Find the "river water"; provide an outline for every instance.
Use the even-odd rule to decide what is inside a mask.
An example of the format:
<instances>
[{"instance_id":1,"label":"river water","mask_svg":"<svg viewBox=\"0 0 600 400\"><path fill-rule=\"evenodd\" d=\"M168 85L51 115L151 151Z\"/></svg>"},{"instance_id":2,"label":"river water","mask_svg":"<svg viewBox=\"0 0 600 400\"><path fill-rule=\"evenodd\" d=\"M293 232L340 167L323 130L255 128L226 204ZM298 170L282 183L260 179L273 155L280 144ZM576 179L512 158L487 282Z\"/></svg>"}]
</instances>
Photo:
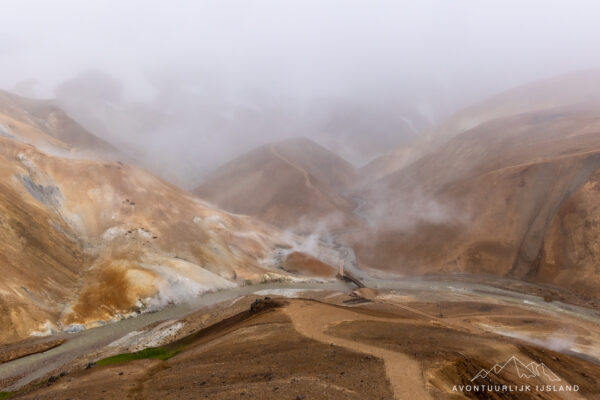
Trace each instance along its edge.
<instances>
[{"instance_id":1,"label":"river water","mask_svg":"<svg viewBox=\"0 0 600 400\"><path fill-rule=\"evenodd\" d=\"M0 365L0 379L16 376L24 375L12 385L0 390L11 391L16 390L34 380L44 376L77 358L101 348L133 331L138 330L154 322L179 319L195 311L215 304L258 292L283 289L347 291L355 287L351 284L340 281L323 283L312 282L298 283L269 283L240 287L204 294L185 303L173 305L156 312L144 314L103 326L71 334L59 334L69 340L63 344L43 353L35 354L14 360ZM507 290L481 283L435 278L431 279L414 277L404 277L400 279L380 279L368 276L364 271L359 271L370 287L381 289L418 293L425 297L445 293L451 293L483 298L500 300L504 302L513 303L551 314L563 314L589 321L600 325L600 316L596 310L558 302L546 303L541 297ZM346 265L352 267L353 253L347 252L346 257Z\"/></svg>"},{"instance_id":2,"label":"river water","mask_svg":"<svg viewBox=\"0 0 600 400\"><path fill-rule=\"evenodd\" d=\"M173 305L156 312L144 313L132 318L125 319L117 322L71 334L62 333L56 336L69 338L64 344L42 353L34 354L11 361L0 365L0 379L5 379L9 377L25 375L9 387L0 389L6 391L14 391L34 380L44 376L77 358L95 350L101 348L133 331L138 330L154 322L181 318L197 310L222 302L235 299L240 296L249 295L258 291L278 289L335 290L347 291L351 286L341 281L323 283L269 283L247 286L207 293L201 296L191 299L187 302Z\"/></svg>"}]
</instances>

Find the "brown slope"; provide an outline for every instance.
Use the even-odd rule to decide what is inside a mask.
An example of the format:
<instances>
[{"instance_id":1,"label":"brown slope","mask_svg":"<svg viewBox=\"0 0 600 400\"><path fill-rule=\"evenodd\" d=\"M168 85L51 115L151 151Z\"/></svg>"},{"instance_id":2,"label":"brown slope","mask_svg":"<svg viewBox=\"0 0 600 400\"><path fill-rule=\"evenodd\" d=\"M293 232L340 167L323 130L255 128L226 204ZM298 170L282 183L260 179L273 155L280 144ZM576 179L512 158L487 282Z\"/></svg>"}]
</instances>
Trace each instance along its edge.
<instances>
[{"instance_id":1,"label":"brown slope","mask_svg":"<svg viewBox=\"0 0 600 400\"><path fill-rule=\"evenodd\" d=\"M570 249L555 246L577 231L573 223L566 233L562 221L568 214L570 201L585 209L584 215L593 214L589 197L594 195L591 180L600 166L600 115L591 102L560 107L537 109L520 114L497 117L456 135L407 166L379 180L369 195L370 209L366 211L372 217L373 241L363 242L364 232L354 237L360 261L372 267L407 273L467 272L509 275L563 285L584 293L590 293L589 287L577 276L595 276L590 282L596 282L595 250L586 250L585 262L574 262L572 257L590 246L581 240ZM556 264L556 253L568 253L569 263ZM584 189L579 198L588 200L571 200ZM554 246L554 255L550 255L550 247ZM568 274L573 279L561 279ZM579 217L581 222L588 217Z\"/></svg>"},{"instance_id":2,"label":"brown slope","mask_svg":"<svg viewBox=\"0 0 600 400\"><path fill-rule=\"evenodd\" d=\"M361 181L365 181L363 185L368 186L373 181L379 180L411 163L415 160L415 156L420 154L416 150L414 145L408 145L396 149L390 152L385 153L374 159L359 169L359 174Z\"/></svg>"},{"instance_id":3,"label":"brown slope","mask_svg":"<svg viewBox=\"0 0 600 400\"><path fill-rule=\"evenodd\" d=\"M432 134L438 138L444 137L449 138L495 119L500 119L527 113L535 113L553 109L566 108L577 106L589 107L600 104L600 69L592 69L590 70L573 72L534 82L506 91L481 102L458 113L433 130Z\"/></svg>"},{"instance_id":4,"label":"brown slope","mask_svg":"<svg viewBox=\"0 0 600 400\"><path fill-rule=\"evenodd\" d=\"M152 309L205 291L264 281L287 279L291 274L281 269L277 258L282 248L289 247L280 237L279 231L249 217L229 214L214 208L192 195L139 168L119 163L64 158L48 154L31 144L58 146L70 147L42 130L43 123L32 118L28 111L11 104L11 108L4 108L1 115L10 120L9 128L22 137L0 136L0 275L0 327L0 343L10 342L34 335L84 326L91 327L136 311Z\"/></svg>"},{"instance_id":5,"label":"brown slope","mask_svg":"<svg viewBox=\"0 0 600 400\"><path fill-rule=\"evenodd\" d=\"M396 172L422 157L442 147L450 140L461 134L497 120L500 125L508 118L524 115L552 115L554 110L562 109L583 108L591 109L600 105L600 69L571 73L535 82L507 91L483 101L457 113L432 129L409 146L398 148L382 155L360 169L361 175L368 179L379 179Z\"/></svg>"},{"instance_id":6,"label":"brown slope","mask_svg":"<svg viewBox=\"0 0 600 400\"><path fill-rule=\"evenodd\" d=\"M250 215L281 227L300 227L306 224L313 224L315 218L330 221L334 227L345 226L352 218L353 202L341 194L354 182L356 174L353 166L339 157L308 139L299 138L264 146L241 156L218 169L200 186L193 191L198 196L232 212Z\"/></svg>"},{"instance_id":7,"label":"brown slope","mask_svg":"<svg viewBox=\"0 0 600 400\"><path fill-rule=\"evenodd\" d=\"M90 133L49 100L35 100L22 97L0 90L0 135L29 143L46 150L60 154L109 159L127 159L114 146Z\"/></svg>"},{"instance_id":8,"label":"brown slope","mask_svg":"<svg viewBox=\"0 0 600 400\"><path fill-rule=\"evenodd\" d=\"M232 315L224 319L222 315L207 314L205 309L186 317L186 331L191 333L190 324L206 326L207 317L216 322L166 346L184 350L166 361L147 359L77 370L70 373L56 384L32 387L19 394L19 398L47 399L52 398L87 398L204 399L226 400L234 398L248 398L271 400L304 398L309 399L355 400L370 399L392 399L393 394L381 359L329 343L322 343L296 330L296 324L288 315L287 309L273 308L274 301L263 301L261 310L246 311L252 299L244 298L227 308L226 315Z\"/></svg>"},{"instance_id":9,"label":"brown slope","mask_svg":"<svg viewBox=\"0 0 600 400\"><path fill-rule=\"evenodd\" d=\"M198 199L138 168L120 164L66 159L50 156L30 146L0 137L1 209L0 273L4 276L0 286L1 325L5 327L0 335L0 342L15 340L32 334L36 331L48 333L75 324L93 325L139 307L157 306L198 294L203 291L233 286L239 283L285 278L287 273L275 269L268 260L276 247L284 245L275 230L248 218L235 216L210 208Z\"/></svg>"},{"instance_id":10,"label":"brown slope","mask_svg":"<svg viewBox=\"0 0 600 400\"><path fill-rule=\"evenodd\" d=\"M540 281L574 287L591 296L598 296L598 289L600 285L600 171L596 170L585 183L570 197L563 203L549 225L544 237L544 242L536 268L531 271L531 277Z\"/></svg>"}]
</instances>

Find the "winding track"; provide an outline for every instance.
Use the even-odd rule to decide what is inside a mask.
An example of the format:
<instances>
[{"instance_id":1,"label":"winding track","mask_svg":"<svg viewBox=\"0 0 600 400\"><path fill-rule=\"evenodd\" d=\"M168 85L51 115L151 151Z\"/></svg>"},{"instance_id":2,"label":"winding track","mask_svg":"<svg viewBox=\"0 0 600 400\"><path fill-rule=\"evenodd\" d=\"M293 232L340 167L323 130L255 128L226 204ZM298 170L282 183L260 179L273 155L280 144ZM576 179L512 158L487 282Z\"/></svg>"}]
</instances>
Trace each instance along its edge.
<instances>
[{"instance_id":1,"label":"winding track","mask_svg":"<svg viewBox=\"0 0 600 400\"><path fill-rule=\"evenodd\" d=\"M57 336L69 338L66 343L45 352L34 354L7 362L0 365L0 380L16 376L23 376L8 387L0 389L6 391L14 391L29 383L50 373L75 359L107 345L131 332L142 328L154 322L181 318L197 310L225 301L232 300L240 296L249 295L260 290L293 288L300 289L348 290L348 286L341 282L331 282L329 283L271 283L240 287L206 294L187 302L168 307L157 312L142 314L136 317L123 320L103 326L83 331L73 334L61 334Z\"/></svg>"},{"instance_id":2,"label":"winding track","mask_svg":"<svg viewBox=\"0 0 600 400\"><path fill-rule=\"evenodd\" d=\"M295 329L305 336L326 344L332 344L366 354L370 354L383 359L386 371L394 392L394 398L398 400L432 399L427 391L419 363L404 353L388 350L384 348L371 345L330 335L325 332L328 327L347 320L351 321L357 319L355 312L351 309L346 310L317 303L310 304L297 302L293 302L283 309L292 321ZM374 317L361 314L359 320L390 322L387 318Z\"/></svg>"},{"instance_id":3,"label":"winding track","mask_svg":"<svg viewBox=\"0 0 600 400\"><path fill-rule=\"evenodd\" d=\"M312 189L318 192L318 190L313 186L308 172L303 168L285 157L278 152L275 147L275 143L270 145L270 150L273 155L283 161L283 162L288 164L298 171L303 175L307 188Z\"/></svg>"},{"instance_id":4,"label":"winding track","mask_svg":"<svg viewBox=\"0 0 600 400\"><path fill-rule=\"evenodd\" d=\"M0 380L16 376L22 377L10 386L0 390L13 391L33 381L46 375L81 356L92 352L131 332L154 322L181 318L195 311L217 303L234 299L240 296L249 295L261 290L293 288L298 289L317 289L343 291L349 290L350 286L340 281L325 283L272 283L241 287L205 294L186 303L178 304L154 313L149 313L100 327L83 331L75 334L61 334L61 336L68 336L69 340L62 345L44 352L17 359L0 365ZM381 289L425 293L430 292L460 294L518 304L521 307L530 307L537 311L553 314L563 314L589 321L600 325L600 315L594 310L559 302L547 303L540 297L511 291L483 284L468 282L405 277L399 280L368 278L367 282L368 286ZM389 372L391 379L397 379L399 383L408 376L413 376L415 372L410 367L406 374L399 369L396 373L392 363L402 369L404 365L410 366L410 362L404 359L402 355L387 354L386 366L391 365ZM311 330L307 335L330 342L334 342L328 335ZM381 354L381 348L373 349L375 355ZM360 351L369 351L361 343ZM339 342L346 348L352 344ZM305 329L301 326L297 329L301 332Z\"/></svg>"}]
</instances>

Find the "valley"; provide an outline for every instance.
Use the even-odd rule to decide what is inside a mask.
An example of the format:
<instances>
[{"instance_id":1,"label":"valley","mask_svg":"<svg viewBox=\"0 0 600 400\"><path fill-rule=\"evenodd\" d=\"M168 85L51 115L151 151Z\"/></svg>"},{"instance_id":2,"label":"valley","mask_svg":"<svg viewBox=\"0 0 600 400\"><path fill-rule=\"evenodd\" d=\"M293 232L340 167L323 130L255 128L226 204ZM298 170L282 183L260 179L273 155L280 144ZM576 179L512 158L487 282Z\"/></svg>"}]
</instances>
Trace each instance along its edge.
<instances>
[{"instance_id":1,"label":"valley","mask_svg":"<svg viewBox=\"0 0 600 400\"><path fill-rule=\"evenodd\" d=\"M600 312L556 301L548 302L542 297L492 286L490 282L476 283L476 276L464 281L447 276L431 279L408 279L397 282L373 279L372 284L379 289L355 289L342 283L293 285L269 284L222 291L200 297L196 301L67 336L67 342L52 350L0 364L0 378L15 374L23 376L8 388L24 398L67 398L85 393L100 397L117 388L131 398L154 398L156 377L163 376L160 395L223 398L244 392L248 397L273 398L319 395L311 389L317 384L332 398L357 398L380 390L380 398L431 398L442 395L453 396L453 385L468 385L476 372L470 365L485 367L490 359L505 360L515 355L521 359L543 362L560 378L563 385L577 385L579 390L567 398L587 398L599 389L586 376L600 367L600 354L597 350L600 339ZM242 354L270 346L286 354L285 359L307 364L307 370L287 376L274 359L264 360L264 365L242 361L235 370L243 375L236 378L232 370L206 369L211 364L210 357L221 359L243 344ZM175 355L163 361L151 358L104 365L99 360L116 353L134 349L139 336L148 331L160 339L154 344L185 343ZM321 370L317 367L331 355L339 362L339 357L362 357L358 365L348 364L336 375L331 373L343 364ZM518 376L509 375L482 382L488 384L548 384L542 376L530 381ZM256 299L277 304L273 310L238 318ZM307 341L304 353L295 354L290 339ZM385 379L379 382L368 374L380 374L383 367ZM129 387L122 379L123 374L138 383ZM61 374L65 375L47 384L35 384ZM345 377L358 380L362 374L362 383L355 387ZM511 283L499 280L493 283L509 287ZM178 326L165 337L159 333ZM552 395L542 394L542 398L564 398ZM32 367L41 363L45 365L43 370ZM217 385L215 376L225 381ZM530 398L540 398L535 390ZM265 357L261 350L255 357ZM157 325L152 321L166 321Z\"/></svg>"},{"instance_id":2,"label":"valley","mask_svg":"<svg viewBox=\"0 0 600 400\"><path fill-rule=\"evenodd\" d=\"M135 159L89 132L52 103L0 92L0 274L0 398L48 399L101 398L413 399L506 398L591 399L600 397L600 325L599 270L600 122L593 91L583 103L571 91L580 93L580 78L574 75L515 89L460 112L407 146L391 150L360 168L306 137L270 142L235 158L209 174L202 184L190 192L135 165ZM545 102L557 86L567 95Z\"/></svg>"}]
</instances>

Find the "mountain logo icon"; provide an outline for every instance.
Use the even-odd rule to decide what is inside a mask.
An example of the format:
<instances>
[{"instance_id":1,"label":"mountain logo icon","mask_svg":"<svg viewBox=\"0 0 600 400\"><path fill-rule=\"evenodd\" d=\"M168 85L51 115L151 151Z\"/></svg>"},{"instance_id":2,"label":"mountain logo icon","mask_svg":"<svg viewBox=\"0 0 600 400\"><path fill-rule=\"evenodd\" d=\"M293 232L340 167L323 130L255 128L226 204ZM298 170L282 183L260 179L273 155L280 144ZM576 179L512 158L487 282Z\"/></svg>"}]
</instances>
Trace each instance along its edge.
<instances>
[{"instance_id":1,"label":"mountain logo icon","mask_svg":"<svg viewBox=\"0 0 600 400\"><path fill-rule=\"evenodd\" d=\"M515 356L511 356L504 364L495 364L490 370L482 369L470 380L473 381L479 378L485 378L492 373L498 375L506 368L513 369L519 378L525 378L544 377L550 381L555 382L560 381L560 378L555 374L543 363L531 362L527 364L524 363Z\"/></svg>"}]
</instances>

